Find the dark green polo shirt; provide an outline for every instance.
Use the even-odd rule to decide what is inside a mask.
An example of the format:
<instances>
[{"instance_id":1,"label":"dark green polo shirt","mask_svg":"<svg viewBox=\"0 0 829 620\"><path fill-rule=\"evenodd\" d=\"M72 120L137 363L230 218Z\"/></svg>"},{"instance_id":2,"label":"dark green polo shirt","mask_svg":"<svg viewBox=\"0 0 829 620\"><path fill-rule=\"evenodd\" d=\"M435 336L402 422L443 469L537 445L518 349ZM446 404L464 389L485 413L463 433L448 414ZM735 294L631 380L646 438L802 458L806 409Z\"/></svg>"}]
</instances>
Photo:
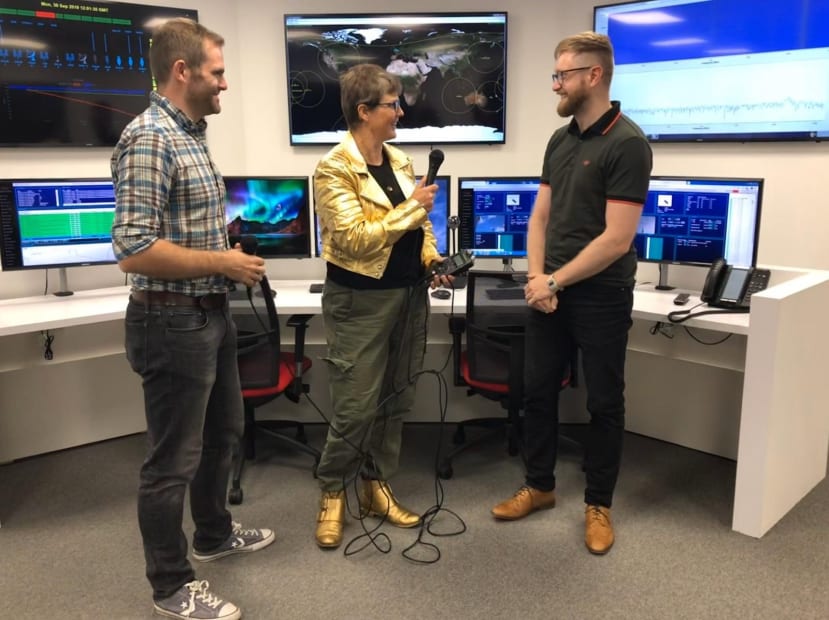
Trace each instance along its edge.
<instances>
[{"instance_id":1,"label":"dark green polo shirt","mask_svg":"<svg viewBox=\"0 0 829 620\"><path fill-rule=\"evenodd\" d=\"M639 208L646 200L652 164L652 152L647 140L640 128L621 112L619 101L614 101L610 110L582 134L574 118L569 125L557 130L549 140L544 157L541 182L549 185L552 193L549 224L546 232L545 273L553 272L571 260L590 242L601 234L606 226L606 202L611 200L631 203L631 208ZM586 281L615 286L633 286L638 259L632 244L628 253Z\"/></svg>"}]
</instances>

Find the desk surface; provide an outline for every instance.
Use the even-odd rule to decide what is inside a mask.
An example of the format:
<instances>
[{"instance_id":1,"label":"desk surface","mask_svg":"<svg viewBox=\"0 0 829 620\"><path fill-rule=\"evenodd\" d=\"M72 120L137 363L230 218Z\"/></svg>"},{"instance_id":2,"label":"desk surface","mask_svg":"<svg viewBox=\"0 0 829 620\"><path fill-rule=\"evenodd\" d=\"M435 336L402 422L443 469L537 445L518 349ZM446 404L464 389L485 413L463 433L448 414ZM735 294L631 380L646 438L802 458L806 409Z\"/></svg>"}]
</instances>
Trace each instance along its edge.
<instances>
[{"instance_id":1,"label":"desk surface","mask_svg":"<svg viewBox=\"0 0 829 620\"><path fill-rule=\"evenodd\" d=\"M46 295L4 300L0 300L0 336L5 336L123 319L129 293L129 286L114 287L75 292L73 296L63 297ZM309 292L309 282L302 280L273 280L270 285L277 291L277 307L281 314L320 314L321 294ZM642 287L635 289L633 317L642 320L665 321L668 313L682 308L672 303L677 291L656 291L652 287ZM749 316L745 314L726 314L707 315L687 321L684 325L731 333L748 334ZM432 311L437 314L464 313L466 301L466 288L454 292L453 298L445 300L429 296ZM700 303L698 296L692 295L685 308L691 308ZM701 307L695 313L707 308Z\"/></svg>"}]
</instances>

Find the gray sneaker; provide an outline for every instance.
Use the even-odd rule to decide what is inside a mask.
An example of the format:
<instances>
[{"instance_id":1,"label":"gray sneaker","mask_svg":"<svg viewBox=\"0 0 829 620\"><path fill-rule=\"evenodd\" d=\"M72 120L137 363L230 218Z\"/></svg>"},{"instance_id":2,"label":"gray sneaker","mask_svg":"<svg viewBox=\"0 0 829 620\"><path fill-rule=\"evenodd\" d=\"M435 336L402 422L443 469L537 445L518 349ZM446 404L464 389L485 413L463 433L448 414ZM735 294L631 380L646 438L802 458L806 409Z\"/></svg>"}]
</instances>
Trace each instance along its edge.
<instances>
[{"instance_id":1,"label":"gray sneaker","mask_svg":"<svg viewBox=\"0 0 829 620\"><path fill-rule=\"evenodd\" d=\"M204 580L194 580L181 587L171 596L154 602L154 612L159 615L174 618L197 620L236 620L241 618L241 611L237 606L218 597L209 591L209 583Z\"/></svg>"},{"instance_id":2,"label":"gray sneaker","mask_svg":"<svg viewBox=\"0 0 829 620\"><path fill-rule=\"evenodd\" d=\"M194 549L192 554L194 559L202 562L206 562L221 558L231 554L256 551L271 544L275 538L274 532L270 529L243 529L240 523L232 521L232 535L217 548L211 551L199 551Z\"/></svg>"}]
</instances>

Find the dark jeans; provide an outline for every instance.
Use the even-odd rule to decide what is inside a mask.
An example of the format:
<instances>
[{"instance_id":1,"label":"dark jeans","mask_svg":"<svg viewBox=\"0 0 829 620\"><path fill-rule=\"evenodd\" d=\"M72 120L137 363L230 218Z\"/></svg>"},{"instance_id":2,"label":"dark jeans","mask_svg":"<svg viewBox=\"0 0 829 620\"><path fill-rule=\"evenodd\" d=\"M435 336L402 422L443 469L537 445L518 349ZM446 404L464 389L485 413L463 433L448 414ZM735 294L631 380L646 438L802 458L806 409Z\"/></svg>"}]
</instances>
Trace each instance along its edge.
<instances>
[{"instance_id":1,"label":"dark jeans","mask_svg":"<svg viewBox=\"0 0 829 620\"><path fill-rule=\"evenodd\" d=\"M525 369L525 422L527 469L526 482L529 486L547 491L556 487L555 471L558 442L558 410L559 386L574 343L579 346L590 421L586 445L584 466L586 474L585 503L610 507L620 467L625 420L624 386L624 368L628 335L630 329L633 296L631 287L614 287L582 282L559 293L558 308L551 314L531 311L526 330Z\"/></svg>"},{"instance_id":2,"label":"dark jeans","mask_svg":"<svg viewBox=\"0 0 829 620\"><path fill-rule=\"evenodd\" d=\"M217 547L231 535L231 517L226 508L226 491L231 465L231 453L239 440L243 427L243 412L236 356L236 330L227 306L210 311L195 307L143 305L131 299L126 312L126 353L133 370L142 377L147 425L148 451L141 469L138 499L138 519L143 540L147 576L152 586L154 599L167 597L184 584L194 579L194 572L187 558L187 541L182 529L185 494L189 486L191 515L195 524L194 548L205 552Z\"/></svg>"}]
</instances>

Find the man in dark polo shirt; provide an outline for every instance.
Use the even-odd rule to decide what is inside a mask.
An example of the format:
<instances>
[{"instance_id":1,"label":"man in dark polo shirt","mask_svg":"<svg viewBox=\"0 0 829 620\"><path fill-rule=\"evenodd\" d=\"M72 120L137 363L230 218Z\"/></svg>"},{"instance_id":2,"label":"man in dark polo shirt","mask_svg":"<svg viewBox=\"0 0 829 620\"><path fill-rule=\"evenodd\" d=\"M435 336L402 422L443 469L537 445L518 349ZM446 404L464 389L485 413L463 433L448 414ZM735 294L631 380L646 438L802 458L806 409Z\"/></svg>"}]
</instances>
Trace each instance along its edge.
<instances>
[{"instance_id":1,"label":"man in dark polo shirt","mask_svg":"<svg viewBox=\"0 0 829 620\"><path fill-rule=\"evenodd\" d=\"M620 464L624 427L624 369L628 330L631 326L632 296L637 259L632 243L646 197L653 156L643 132L608 98L613 70L613 50L607 36L586 32L563 39L557 47L553 89L560 97L557 113L573 121L553 133L545 151L540 185L528 227L528 282L524 294L531 309L527 324L525 370L525 422L527 470L525 483L512 497L491 509L496 519L517 520L540 508L552 508L555 504L555 471L558 436L558 383L565 370L573 344L580 348L590 422L585 451L585 542L590 553L605 554L615 541L609 513Z\"/></svg>"}]
</instances>

